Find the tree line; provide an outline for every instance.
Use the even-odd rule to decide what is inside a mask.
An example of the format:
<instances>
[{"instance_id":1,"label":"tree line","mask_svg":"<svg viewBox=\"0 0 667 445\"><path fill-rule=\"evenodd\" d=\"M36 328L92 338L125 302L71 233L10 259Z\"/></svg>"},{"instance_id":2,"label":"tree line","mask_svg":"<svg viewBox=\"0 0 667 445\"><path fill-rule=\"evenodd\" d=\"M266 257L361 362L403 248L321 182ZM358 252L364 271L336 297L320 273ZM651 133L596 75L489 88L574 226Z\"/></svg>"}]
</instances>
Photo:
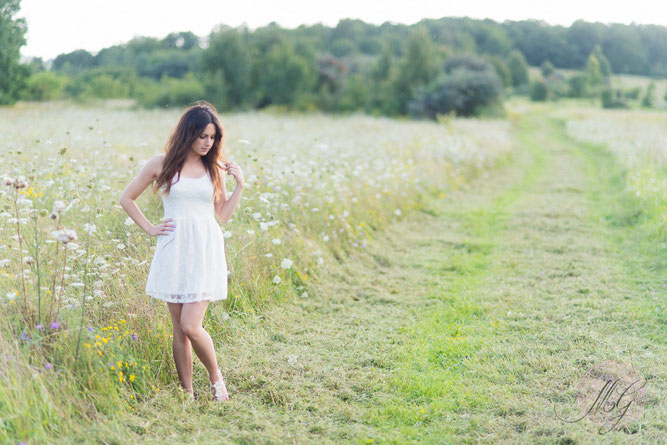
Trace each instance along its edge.
<instances>
[{"instance_id":1,"label":"tree line","mask_svg":"<svg viewBox=\"0 0 667 445\"><path fill-rule=\"evenodd\" d=\"M315 109L341 112L359 110L375 114L433 116L444 113L477 114L498 104L507 88L540 97L540 88L547 88L552 96L582 96L594 91L589 86L599 84L595 74L570 82L555 82L546 75L543 85L528 85L527 65L595 71L590 65L593 56L602 71L667 77L667 27L651 25L608 25L578 21L568 27L552 26L540 21L507 21L502 23L464 18L425 19L415 25L390 24L372 25L356 19L343 19L334 28L319 24L287 30L274 23L254 30L242 27L217 26L205 39L188 32L173 33L163 38L137 37L124 44L108 47L95 54L82 50L61 54L50 63L35 58L27 65L18 63L18 50L24 43L25 23L14 17L20 0L6 0L0 10L0 69L10 74L0 73L0 101L7 104L19 99L50 100L65 97L84 100L88 98L133 98L146 107L181 105L204 96L224 110L238 110L274 106L305 110Z\"/></svg>"}]
</instances>

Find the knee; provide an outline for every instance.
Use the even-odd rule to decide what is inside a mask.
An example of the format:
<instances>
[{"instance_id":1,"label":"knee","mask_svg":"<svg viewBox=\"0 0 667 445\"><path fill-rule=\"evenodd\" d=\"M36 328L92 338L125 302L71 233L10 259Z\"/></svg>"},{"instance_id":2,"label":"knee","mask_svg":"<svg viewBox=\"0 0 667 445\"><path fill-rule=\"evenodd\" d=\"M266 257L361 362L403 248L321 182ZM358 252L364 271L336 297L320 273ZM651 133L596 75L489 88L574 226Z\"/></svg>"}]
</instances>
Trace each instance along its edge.
<instances>
[{"instance_id":1,"label":"knee","mask_svg":"<svg viewBox=\"0 0 667 445\"><path fill-rule=\"evenodd\" d=\"M202 327L195 325L197 324L182 324L181 327L181 332L186 336L189 338L195 337L201 328Z\"/></svg>"}]
</instances>

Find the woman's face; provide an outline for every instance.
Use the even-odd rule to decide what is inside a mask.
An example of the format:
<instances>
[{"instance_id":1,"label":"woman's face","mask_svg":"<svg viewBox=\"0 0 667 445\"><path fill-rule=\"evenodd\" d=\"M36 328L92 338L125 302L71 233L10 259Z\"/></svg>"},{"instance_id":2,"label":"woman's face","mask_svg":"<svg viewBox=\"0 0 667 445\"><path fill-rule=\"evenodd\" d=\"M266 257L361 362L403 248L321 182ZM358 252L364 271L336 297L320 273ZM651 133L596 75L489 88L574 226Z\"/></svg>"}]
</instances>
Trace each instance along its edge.
<instances>
[{"instance_id":1,"label":"woman's face","mask_svg":"<svg viewBox=\"0 0 667 445\"><path fill-rule=\"evenodd\" d=\"M211 148L214 142L216 134L216 128L213 123L209 123L204 130L199 136L192 144L191 150L201 156L205 156Z\"/></svg>"}]
</instances>

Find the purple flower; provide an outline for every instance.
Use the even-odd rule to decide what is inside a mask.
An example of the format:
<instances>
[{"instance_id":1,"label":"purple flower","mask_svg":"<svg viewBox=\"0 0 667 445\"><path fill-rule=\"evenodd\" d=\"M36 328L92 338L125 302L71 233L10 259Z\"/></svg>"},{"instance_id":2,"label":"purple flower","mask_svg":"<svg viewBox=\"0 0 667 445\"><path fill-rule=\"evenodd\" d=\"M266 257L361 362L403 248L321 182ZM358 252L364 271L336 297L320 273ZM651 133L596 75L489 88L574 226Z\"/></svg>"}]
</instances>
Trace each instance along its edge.
<instances>
[{"instance_id":1,"label":"purple flower","mask_svg":"<svg viewBox=\"0 0 667 445\"><path fill-rule=\"evenodd\" d=\"M88 330L92 332L93 331L93 327L88 327Z\"/></svg>"},{"instance_id":2,"label":"purple flower","mask_svg":"<svg viewBox=\"0 0 667 445\"><path fill-rule=\"evenodd\" d=\"M138 338L136 334L133 334L132 337L133 339L137 340Z\"/></svg>"},{"instance_id":3,"label":"purple flower","mask_svg":"<svg viewBox=\"0 0 667 445\"><path fill-rule=\"evenodd\" d=\"M52 369L52 364L47 362L45 366L45 367L47 370Z\"/></svg>"},{"instance_id":4,"label":"purple flower","mask_svg":"<svg viewBox=\"0 0 667 445\"><path fill-rule=\"evenodd\" d=\"M52 329L56 329L60 327L60 324L56 321L57 322L53 322L50 326Z\"/></svg>"},{"instance_id":5,"label":"purple flower","mask_svg":"<svg viewBox=\"0 0 667 445\"><path fill-rule=\"evenodd\" d=\"M36 327L37 330L41 330L43 327L43 325L42 324L38 324Z\"/></svg>"},{"instance_id":6,"label":"purple flower","mask_svg":"<svg viewBox=\"0 0 667 445\"><path fill-rule=\"evenodd\" d=\"M25 330L24 330L22 334L22 340L25 340L23 341L27 340L27 334Z\"/></svg>"}]
</instances>

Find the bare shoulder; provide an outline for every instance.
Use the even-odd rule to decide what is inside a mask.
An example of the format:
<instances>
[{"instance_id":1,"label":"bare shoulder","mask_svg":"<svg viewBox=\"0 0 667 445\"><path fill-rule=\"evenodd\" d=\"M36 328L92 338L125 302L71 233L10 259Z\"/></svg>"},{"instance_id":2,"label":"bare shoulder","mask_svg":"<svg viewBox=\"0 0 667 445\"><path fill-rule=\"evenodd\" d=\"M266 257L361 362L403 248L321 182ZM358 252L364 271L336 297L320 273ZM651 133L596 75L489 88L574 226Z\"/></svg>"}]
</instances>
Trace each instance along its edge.
<instances>
[{"instance_id":1,"label":"bare shoulder","mask_svg":"<svg viewBox=\"0 0 667 445\"><path fill-rule=\"evenodd\" d=\"M165 158L165 153L161 153L155 155L146 161L142 169L142 173L152 178L156 178L161 173L163 166Z\"/></svg>"}]
</instances>

